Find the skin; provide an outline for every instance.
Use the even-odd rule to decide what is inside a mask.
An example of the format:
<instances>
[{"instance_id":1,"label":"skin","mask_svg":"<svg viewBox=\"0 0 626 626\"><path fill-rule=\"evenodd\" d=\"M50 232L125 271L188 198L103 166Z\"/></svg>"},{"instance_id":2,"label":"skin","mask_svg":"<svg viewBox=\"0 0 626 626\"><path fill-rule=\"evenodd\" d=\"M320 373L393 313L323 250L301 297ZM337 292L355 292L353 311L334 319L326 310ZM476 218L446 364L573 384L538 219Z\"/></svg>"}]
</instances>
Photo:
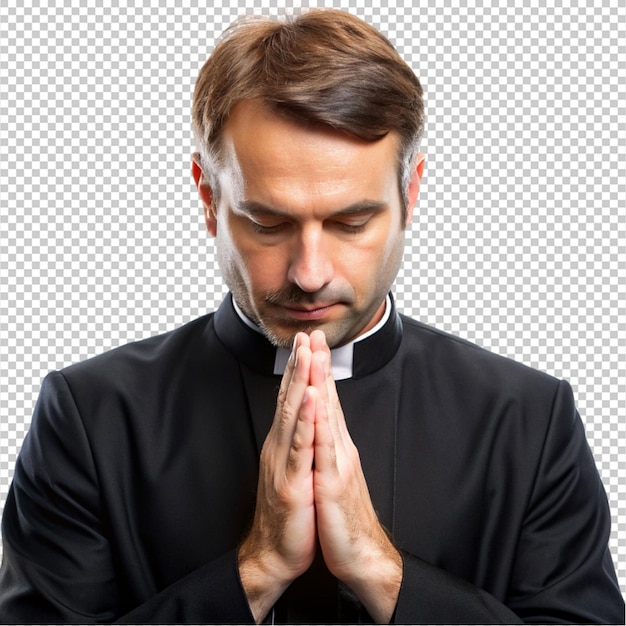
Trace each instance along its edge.
<instances>
[{"instance_id":1,"label":"skin","mask_svg":"<svg viewBox=\"0 0 626 626\"><path fill-rule=\"evenodd\" d=\"M377 623L388 622L394 611L402 579L402 559L379 522L370 497L357 450L348 431L331 370L330 348L346 343L373 327L384 313L384 301L399 268L404 244L404 229L411 220L424 165L423 155L418 155L408 190L407 222L403 224L397 166L398 138L392 134L376 142L365 142L334 130L297 124L252 101L237 104L224 129L225 166L219 174L220 194L218 204L196 154L191 168L203 204L208 231L216 238L219 262L226 281L240 307L276 345L293 348L281 385L273 423L262 448L256 507L252 528L239 549L240 577L255 619L260 623L288 586L311 566L318 541L328 570L352 589Z\"/></svg>"},{"instance_id":2,"label":"skin","mask_svg":"<svg viewBox=\"0 0 626 626\"><path fill-rule=\"evenodd\" d=\"M226 163L220 174L220 206L215 206L213 191L207 184L196 155L192 169L203 202L207 229L216 239L218 259L225 281L242 309L276 345L291 348L296 333L322 329L331 348L350 341L377 323L384 310L383 301L399 269L403 252L405 227L411 220L424 160L420 154L410 183L407 222L403 225L397 166L398 138L391 134L378 142L366 142L326 128L304 126L279 116L253 100L235 106L222 136Z\"/></svg>"}]
</instances>

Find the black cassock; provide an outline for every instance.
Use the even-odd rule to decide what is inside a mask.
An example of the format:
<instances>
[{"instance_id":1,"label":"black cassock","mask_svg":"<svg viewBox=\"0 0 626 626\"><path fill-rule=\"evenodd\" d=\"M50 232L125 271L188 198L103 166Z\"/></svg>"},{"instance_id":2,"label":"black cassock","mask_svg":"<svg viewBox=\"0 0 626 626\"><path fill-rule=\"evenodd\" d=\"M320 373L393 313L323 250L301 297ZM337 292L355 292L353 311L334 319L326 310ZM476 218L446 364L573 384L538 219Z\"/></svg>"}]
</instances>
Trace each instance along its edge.
<instances>
[{"instance_id":1,"label":"black cassock","mask_svg":"<svg viewBox=\"0 0 626 626\"><path fill-rule=\"evenodd\" d=\"M203 317L165 335L132 344L49 375L44 382L31 427L18 460L3 519L4 559L0 576L0 622L26 622L243 623L253 620L237 574L236 549L250 523L254 506L260 449L272 421L280 377L273 374L275 349L236 315L229 295L216 314ZM624 622L624 607L607 547L610 518L606 498L568 385L393 312L381 331L355 344L353 378L336 382L340 398L379 518L404 556L404 578L394 618L397 623L513 623L517 621ZM293 583L268 617L277 622L367 622L370 618L349 590L336 582L318 558L309 572Z\"/></svg>"}]
</instances>

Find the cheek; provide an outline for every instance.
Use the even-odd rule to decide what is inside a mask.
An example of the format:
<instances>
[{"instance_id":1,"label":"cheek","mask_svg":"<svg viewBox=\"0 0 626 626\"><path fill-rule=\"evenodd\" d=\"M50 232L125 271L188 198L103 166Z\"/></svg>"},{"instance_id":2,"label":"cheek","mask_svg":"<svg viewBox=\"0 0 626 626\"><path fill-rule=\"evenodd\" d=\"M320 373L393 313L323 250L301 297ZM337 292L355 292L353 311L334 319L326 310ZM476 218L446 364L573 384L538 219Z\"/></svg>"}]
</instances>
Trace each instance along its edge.
<instances>
[{"instance_id":1,"label":"cheek","mask_svg":"<svg viewBox=\"0 0 626 626\"><path fill-rule=\"evenodd\" d=\"M245 275L245 279L251 290L258 293L263 293L283 287L286 280L285 259L280 249L276 247L261 247L253 245L243 245L237 249L236 253L241 270Z\"/></svg>"},{"instance_id":2,"label":"cheek","mask_svg":"<svg viewBox=\"0 0 626 626\"><path fill-rule=\"evenodd\" d=\"M373 241L369 245L360 247L356 258L352 259L346 266L352 285L359 287L362 292L374 293L382 289L386 290L390 288L401 264L404 246L404 232L399 232L391 236Z\"/></svg>"},{"instance_id":3,"label":"cheek","mask_svg":"<svg viewBox=\"0 0 626 626\"><path fill-rule=\"evenodd\" d=\"M233 284L244 286L249 290L250 284L250 265L247 259L245 250L242 250L240 243L237 238L229 229L218 225L218 230L216 240L216 249L219 266L231 289Z\"/></svg>"},{"instance_id":4,"label":"cheek","mask_svg":"<svg viewBox=\"0 0 626 626\"><path fill-rule=\"evenodd\" d=\"M366 278L368 274L375 275L382 273L390 263L395 264L398 254L398 250L403 248L404 233L398 230L392 234L386 230L376 233L370 237L362 240L356 244L346 247L343 264L349 272Z\"/></svg>"}]
</instances>

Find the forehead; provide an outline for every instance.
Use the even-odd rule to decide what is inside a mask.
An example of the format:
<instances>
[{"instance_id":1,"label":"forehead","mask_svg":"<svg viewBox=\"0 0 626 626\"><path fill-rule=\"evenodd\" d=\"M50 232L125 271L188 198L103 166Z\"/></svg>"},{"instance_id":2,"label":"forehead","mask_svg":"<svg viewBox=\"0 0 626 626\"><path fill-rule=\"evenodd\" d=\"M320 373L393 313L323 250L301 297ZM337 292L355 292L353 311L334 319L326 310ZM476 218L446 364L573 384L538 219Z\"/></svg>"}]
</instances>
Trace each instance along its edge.
<instances>
[{"instance_id":1,"label":"forehead","mask_svg":"<svg viewBox=\"0 0 626 626\"><path fill-rule=\"evenodd\" d=\"M245 199L260 200L282 208L292 202L300 206L309 202L345 204L346 200L357 201L365 199L390 202L398 190L398 138L393 133L375 142L368 142L342 132L319 125L305 125L283 116L255 101L248 101L237 104L224 128L223 141L225 160L224 182L229 182L233 192Z\"/></svg>"}]
</instances>

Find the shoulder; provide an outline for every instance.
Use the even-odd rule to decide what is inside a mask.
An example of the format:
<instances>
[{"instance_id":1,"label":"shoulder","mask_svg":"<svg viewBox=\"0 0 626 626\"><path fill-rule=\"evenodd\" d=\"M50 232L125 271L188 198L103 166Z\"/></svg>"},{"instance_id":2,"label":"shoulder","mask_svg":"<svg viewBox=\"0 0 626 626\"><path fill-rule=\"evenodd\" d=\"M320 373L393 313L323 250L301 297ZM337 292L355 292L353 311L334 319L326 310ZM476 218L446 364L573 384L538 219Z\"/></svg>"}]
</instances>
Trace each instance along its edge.
<instances>
[{"instance_id":1,"label":"shoulder","mask_svg":"<svg viewBox=\"0 0 626 626\"><path fill-rule=\"evenodd\" d=\"M131 376L135 373L147 373L169 368L174 363L194 358L211 339L213 312L189 322L180 327L168 332L137 341L131 342L62 369L61 374L70 381L107 378L112 375L121 376Z\"/></svg>"},{"instance_id":2,"label":"shoulder","mask_svg":"<svg viewBox=\"0 0 626 626\"><path fill-rule=\"evenodd\" d=\"M191 421L200 413L198 405L207 403L226 377L232 374L232 367L221 343L217 339L213 327L214 314L208 314L167 333L130 343L49 374L43 382L39 396L39 412L49 420L73 419L81 422L90 440L102 442L105 450L116 449L120 442L155 435L184 416Z\"/></svg>"},{"instance_id":3,"label":"shoulder","mask_svg":"<svg viewBox=\"0 0 626 626\"><path fill-rule=\"evenodd\" d=\"M475 344L402 316L403 328L401 374L408 397L405 404L418 409L416 421L423 427L427 422L441 438L441 450L448 446L471 466L473 458L487 458L498 461L496 468L519 455L524 456L524 463L518 467L535 471L548 441L554 449L562 449L566 441L575 441L577 446L585 446L584 434L571 387L567 382L508 358L491 352Z\"/></svg>"},{"instance_id":4,"label":"shoulder","mask_svg":"<svg viewBox=\"0 0 626 626\"><path fill-rule=\"evenodd\" d=\"M464 339L437 329L401 314L403 329L403 344L404 358L413 364L425 367L435 376L445 378L456 388L464 388L485 394L491 391L500 395L507 393L514 395L527 394L532 397L543 396L553 397L562 381L550 375L507 357L497 354Z\"/></svg>"},{"instance_id":5,"label":"shoulder","mask_svg":"<svg viewBox=\"0 0 626 626\"><path fill-rule=\"evenodd\" d=\"M210 370L219 366L221 344L216 340L213 328L213 313L194 320L172 331L121 346L99 355L69 366L47 377L56 383L56 388L66 387L81 415L86 419L93 420L102 415L134 414L147 416L151 412L158 412L163 405L193 392L202 381L210 377ZM47 388L42 385L42 392Z\"/></svg>"}]
</instances>

